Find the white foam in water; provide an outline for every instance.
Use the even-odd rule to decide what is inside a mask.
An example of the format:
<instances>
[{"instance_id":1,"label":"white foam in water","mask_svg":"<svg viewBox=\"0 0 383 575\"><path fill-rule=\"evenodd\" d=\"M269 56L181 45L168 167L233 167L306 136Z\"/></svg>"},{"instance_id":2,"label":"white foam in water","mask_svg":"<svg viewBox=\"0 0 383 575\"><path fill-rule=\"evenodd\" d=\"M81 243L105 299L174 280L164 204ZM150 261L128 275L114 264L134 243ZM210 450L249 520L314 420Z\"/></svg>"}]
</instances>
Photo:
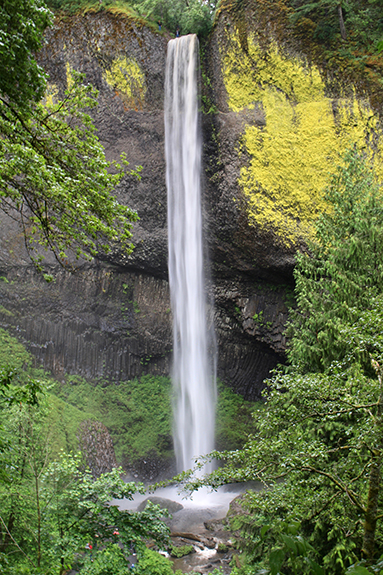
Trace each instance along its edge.
<instances>
[{"instance_id":1,"label":"white foam in water","mask_svg":"<svg viewBox=\"0 0 383 575\"><path fill-rule=\"evenodd\" d=\"M201 144L198 114L198 91L199 49L197 35L189 35L169 41L166 68L165 104L165 148L167 169L166 176L168 195L168 223L169 277L173 318L173 345L174 361L172 378L176 394L174 410L174 439L178 471L186 470L192 467L196 458L214 450L214 435L216 392L215 379L215 351L214 340L208 327L206 294L203 261L201 197Z\"/></svg>"},{"instance_id":2,"label":"white foam in water","mask_svg":"<svg viewBox=\"0 0 383 575\"><path fill-rule=\"evenodd\" d=\"M135 494L132 500L122 499L124 500L113 500L111 504L116 504L122 509L136 510L140 503L145 500L152 497L162 498L181 503L184 509L211 509L214 515L223 517L226 513L229 507L230 503L238 494L245 489L239 485L235 485L232 489L225 487L219 488L218 491L212 491L206 488L201 488L190 497L186 497L185 493L179 492L179 488L175 487L167 487L158 489L153 493Z\"/></svg>"}]
</instances>

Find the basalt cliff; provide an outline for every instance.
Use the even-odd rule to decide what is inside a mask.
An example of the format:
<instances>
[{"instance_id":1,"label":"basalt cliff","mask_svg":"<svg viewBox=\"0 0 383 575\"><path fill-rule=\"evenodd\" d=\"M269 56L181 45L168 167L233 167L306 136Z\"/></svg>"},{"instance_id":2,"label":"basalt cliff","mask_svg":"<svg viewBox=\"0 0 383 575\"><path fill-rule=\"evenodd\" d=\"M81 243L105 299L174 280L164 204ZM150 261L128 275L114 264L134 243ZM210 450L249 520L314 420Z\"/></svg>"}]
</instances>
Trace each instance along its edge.
<instances>
[{"instance_id":1,"label":"basalt cliff","mask_svg":"<svg viewBox=\"0 0 383 575\"><path fill-rule=\"evenodd\" d=\"M373 144L379 171L381 148L379 109L382 96L346 72L343 79L322 64L301 38L287 35L285 13L251 2L222 6L211 35L201 49L202 126L204 147L203 207L206 239L210 260L208 273L214 306L218 351L218 374L224 382L247 398L258 399L267 373L284 359L286 342L283 333L292 293L292 273L296 249L304 248L312 232L312 222L325 207L321 192L340 154L352 143ZM20 228L2 216L0 235L0 325L18 336L41 363L59 379L63 373L79 374L91 380L122 381L147 373L169 375L172 351L171 316L167 276L167 215L165 174L163 106L167 36L121 13L103 10L78 16L57 18L39 58L48 73L51 98L64 93L75 69L86 74L86 80L99 90L99 106L92 114L108 159L116 159L124 151L132 166L142 165L142 180L126 177L115 192L118 200L137 210L140 218L133 228L134 253L127 257L115 247L108 257L79 265L76 272L70 273L48 261L56 281L48 285L33 269L25 252Z\"/></svg>"}]
</instances>

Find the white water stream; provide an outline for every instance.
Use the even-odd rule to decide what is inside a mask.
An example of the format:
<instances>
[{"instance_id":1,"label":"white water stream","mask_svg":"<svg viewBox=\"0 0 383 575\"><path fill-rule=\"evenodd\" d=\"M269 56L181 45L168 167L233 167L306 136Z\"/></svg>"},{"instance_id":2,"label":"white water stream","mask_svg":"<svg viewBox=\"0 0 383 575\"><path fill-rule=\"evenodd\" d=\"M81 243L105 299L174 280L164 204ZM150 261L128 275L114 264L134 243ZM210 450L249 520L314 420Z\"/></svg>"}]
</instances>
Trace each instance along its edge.
<instances>
[{"instance_id":1,"label":"white water stream","mask_svg":"<svg viewBox=\"0 0 383 575\"><path fill-rule=\"evenodd\" d=\"M176 393L174 412L174 437L178 471L186 470L193 466L196 457L209 453L214 447L215 404L216 400L215 371L215 346L208 316L203 257L201 196L201 143L198 113L198 103L199 46L196 35L188 35L169 41L166 68L165 99L165 149L167 170L166 177L168 196L168 226L169 278L173 319L173 345L174 361L172 378Z\"/></svg>"}]
</instances>

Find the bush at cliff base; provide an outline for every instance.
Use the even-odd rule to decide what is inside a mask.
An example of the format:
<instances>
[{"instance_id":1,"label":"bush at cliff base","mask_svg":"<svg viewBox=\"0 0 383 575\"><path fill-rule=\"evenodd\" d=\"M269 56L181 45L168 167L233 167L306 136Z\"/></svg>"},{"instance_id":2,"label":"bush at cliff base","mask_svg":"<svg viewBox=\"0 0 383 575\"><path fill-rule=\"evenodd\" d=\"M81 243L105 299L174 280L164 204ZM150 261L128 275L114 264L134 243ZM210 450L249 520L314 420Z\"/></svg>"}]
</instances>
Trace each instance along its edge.
<instances>
[{"instance_id":1,"label":"bush at cliff base","mask_svg":"<svg viewBox=\"0 0 383 575\"><path fill-rule=\"evenodd\" d=\"M81 575L170 575L174 575L171 561L157 552L144 547L138 554L137 564L131 567L126 557L118 545L112 544L98 552L93 558L89 557L80 571Z\"/></svg>"}]
</instances>

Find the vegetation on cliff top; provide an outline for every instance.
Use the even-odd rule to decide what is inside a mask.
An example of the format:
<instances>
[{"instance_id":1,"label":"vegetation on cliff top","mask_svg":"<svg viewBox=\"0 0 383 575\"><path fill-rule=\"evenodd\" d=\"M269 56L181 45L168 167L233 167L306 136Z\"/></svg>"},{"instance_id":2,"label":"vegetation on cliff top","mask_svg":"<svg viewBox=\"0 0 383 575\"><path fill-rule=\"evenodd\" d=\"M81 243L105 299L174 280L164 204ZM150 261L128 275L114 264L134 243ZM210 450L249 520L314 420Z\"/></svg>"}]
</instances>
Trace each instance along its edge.
<instances>
[{"instance_id":1,"label":"vegetation on cliff top","mask_svg":"<svg viewBox=\"0 0 383 575\"><path fill-rule=\"evenodd\" d=\"M271 22L273 31L280 39L299 38L302 42L302 47L321 60L327 60L328 64L335 60L346 66L353 62L360 69L377 67L381 69L383 64L383 58L379 56L383 47L383 29L382 6L381 0L350 0L346 1L322 0L221 0L217 12L227 11L233 15L239 27L246 26L246 17L258 13L260 20ZM251 22L248 20L249 30L251 31ZM268 35L264 29L266 41Z\"/></svg>"},{"instance_id":2,"label":"vegetation on cliff top","mask_svg":"<svg viewBox=\"0 0 383 575\"><path fill-rule=\"evenodd\" d=\"M262 11L276 24L276 13L284 17L284 24L287 32L302 39L307 49L309 42L313 51L319 48L319 53L329 61L335 59L347 64L353 62L357 67L373 74L382 70L383 60L379 55L383 47L382 0L351 0L339 2L334 0L263 0L256 3L258 11ZM203 36L207 34L211 28L216 14L226 9L235 16L238 23L250 7L255 5L254 0L227 0L202 2L201 0L171 2L166 0L47 0L48 6L55 10L73 13L83 10L117 9L134 16L138 16L156 24L160 21L165 28L174 34L178 26L182 34L193 32Z\"/></svg>"},{"instance_id":3,"label":"vegetation on cliff top","mask_svg":"<svg viewBox=\"0 0 383 575\"><path fill-rule=\"evenodd\" d=\"M53 10L62 13L73 14L86 11L94 11L105 10L144 21L151 26L155 26L158 31L170 33L175 36L178 28L180 34L197 33L201 38L207 35L211 29L217 1L211 0L206 2L201 0L176 0L172 2L165 0L73 0L46 0L47 5Z\"/></svg>"}]
</instances>

